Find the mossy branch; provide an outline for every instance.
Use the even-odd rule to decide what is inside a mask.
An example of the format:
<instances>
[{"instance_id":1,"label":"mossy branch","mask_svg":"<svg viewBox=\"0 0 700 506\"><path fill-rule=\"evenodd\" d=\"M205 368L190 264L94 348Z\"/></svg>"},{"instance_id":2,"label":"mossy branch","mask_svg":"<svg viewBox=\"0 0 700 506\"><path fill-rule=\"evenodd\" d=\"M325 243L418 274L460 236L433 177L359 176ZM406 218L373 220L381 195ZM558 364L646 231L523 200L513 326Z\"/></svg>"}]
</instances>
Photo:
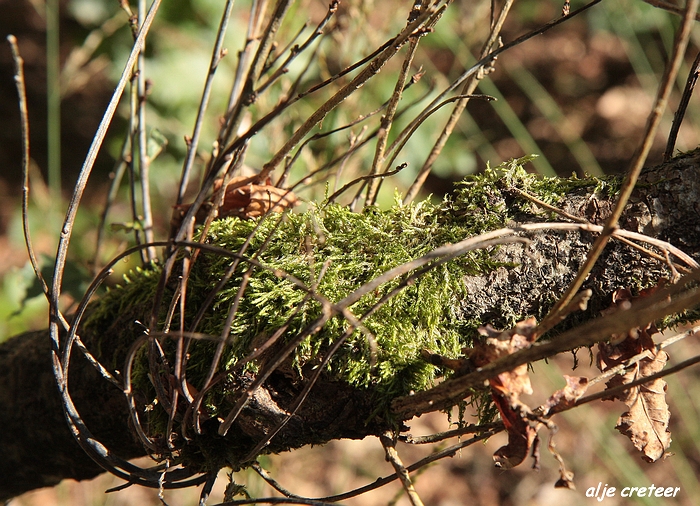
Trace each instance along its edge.
<instances>
[{"instance_id":1,"label":"mossy branch","mask_svg":"<svg viewBox=\"0 0 700 506\"><path fill-rule=\"evenodd\" d=\"M209 296L232 262L231 256L202 251L191 272L184 314L175 314L190 337L211 336L213 340L193 339L183 362L184 378L176 378L174 339L159 338L158 378L153 377L147 346L138 351L131 375L139 424L161 454L195 472L208 472L223 466L246 467L259 452L278 452L340 438L360 438L396 429L410 416L468 399L483 404L481 396L470 397L476 384L449 379L435 387L440 378L451 374L423 360L422 349L455 358L476 339L476 327L489 323L502 329L527 316L543 317L584 261L594 233L554 230L522 234L521 240L450 256L447 246L496 229L537 222L541 228L554 218L552 211L522 196L526 193L592 224L602 223L613 205L618 179L540 179L523 171L519 161L464 182L444 202L402 205L399 197L389 211L371 207L357 214L334 204L319 203L306 212L260 222L229 219L214 222L206 242L233 253L251 236L246 258L224 287ZM0 347L0 422L6 429L0 443L6 456L0 463L0 498L33 488L53 484L65 477L85 478L101 471L79 451L66 427L51 375L47 335L38 332L9 340ZM700 218L692 203L700 201L700 154L692 153L644 173L620 223L624 229L668 241L696 259L700 258ZM126 373L124 364L148 314L161 270L155 268L132 273L128 282L91 305L79 331L84 344L116 378ZM80 414L103 444L127 459L146 452L134 437L123 393L100 377L82 357L71 363L71 394ZM609 304L609 293L622 286L636 290L656 284L661 277L672 278L677 270L666 250L654 257L615 240L608 248L584 285L594 292L587 311L570 317L555 333L594 317ZM177 392L179 381L192 391L180 393L173 412L155 402L159 394ZM228 336L211 382L207 378L218 336ZM237 404L242 407L223 436L220 425ZM233 300L239 298L230 328L223 328ZM243 274L253 265L244 294L238 293ZM47 473L45 461L66 463L61 469ZM43 425L40 431L10 430L35 423ZM394 268L402 274L371 285ZM190 408L198 394L204 400L194 413ZM200 310L204 316L197 326L190 325ZM150 329L154 342L164 329ZM661 313L691 309L686 304ZM200 423L198 432L191 425L196 417ZM430 253L423 263L410 264ZM174 293L177 281L166 284ZM265 375L258 388L249 388Z\"/></svg>"}]
</instances>

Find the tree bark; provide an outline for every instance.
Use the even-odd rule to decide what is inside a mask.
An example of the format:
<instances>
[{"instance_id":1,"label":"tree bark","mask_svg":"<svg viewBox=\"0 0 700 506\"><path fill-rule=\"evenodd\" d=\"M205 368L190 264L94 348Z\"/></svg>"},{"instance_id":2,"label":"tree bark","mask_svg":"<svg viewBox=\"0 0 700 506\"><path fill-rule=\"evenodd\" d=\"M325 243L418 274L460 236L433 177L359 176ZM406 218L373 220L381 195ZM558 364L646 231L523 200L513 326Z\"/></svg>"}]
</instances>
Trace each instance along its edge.
<instances>
[{"instance_id":1,"label":"tree bark","mask_svg":"<svg viewBox=\"0 0 700 506\"><path fill-rule=\"evenodd\" d=\"M14 337L0 345L0 501L36 488L54 485L66 478L88 479L104 471L81 450L68 430L52 371L48 332L38 331ZM470 318L499 327L516 317L543 316L574 277L594 238L592 234L575 232L547 232L529 235L531 242L526 248L519 244L501 245L494 259L516 267L500 267L483 276L469 276L464 280L468 293L456 310L460 318ZM622 228L671 242L699 261L700 257L700 153L695 152L644 172L620 224ZM371 389L360 389L322 376L298 411L264 451L278 452L340 438L357 438L380 434L412 414L403 403L395 421L373 416L377 410ZM209 461L231 466L232 455L244 455L285 416L304 385L285 371L278 371L266 381L224 439L216 434L217 420L206 420L204 434L193 438L184 452L190 452L190 462L202 462L203 473ZM70 371L72 396L83 419L102 443L125 460L147 454L133 433L123 392L101 378L77 352ZM587 311L576 316L570 326L595 316L609 304L611 291L621 287L638 289L656 284L660 278L671 274L667 265L614 240L609 246L584 285L594 292ZM100 349L99 360L112 364L122 364L126 351L118 344L124 327L145 316L142 307L122 312L98 335L81 332L81 337L90 350ZM577 191L567 196L558 206L593 223L602 224L614 203L614 197ZM504 182L499 199L504 205L519 208L524 201ZM517 222L543 221L543 214L519 211ZM244 384L253 378L243 375L239 380Z\"/></svg>"}]
</instances>

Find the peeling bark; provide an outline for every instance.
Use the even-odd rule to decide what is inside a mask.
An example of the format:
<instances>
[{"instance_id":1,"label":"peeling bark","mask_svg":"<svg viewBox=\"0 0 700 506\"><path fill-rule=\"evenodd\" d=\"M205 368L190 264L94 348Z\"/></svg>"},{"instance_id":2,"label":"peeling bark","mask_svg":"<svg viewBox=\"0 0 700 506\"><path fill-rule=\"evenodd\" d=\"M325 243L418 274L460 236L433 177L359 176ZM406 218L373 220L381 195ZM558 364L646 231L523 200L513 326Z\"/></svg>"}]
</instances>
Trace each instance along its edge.
<instances>
[{"instance_id":1,"label":"peeling bark","mask_svg":"<svg viewBox=\"0 0 700 506\"><path fill-rule=\"evenodd\" d=\"M64 478L85 479L99 474L103 470L81 451L67 428L52 373L47 332L38 331L17 336L0 345L0 484L0 501L38 487L53 486ZM594 238L591 234L567 233L533 233L529 247L511 243L500 247L495 260L517 264L514 268L501 267L484 276L471 276L464 279L468 293L458 310L463 317L498 326L513 315L542 317L573 278ZM692 153L645 172L620 223L620 227L668 241L700 260L700 154ZM381 433L397 422L373 417L377 409L370 389L356 389L338 382L324 381L322 377L298 412L264 451L278 452L340 438L360 438ZM288 374L272 374L225 438L216 436L216 420L205 421L205 431L188 446L191 461L231 463L233 455L243 455L283 417L304 385ZM71 366L71 391L78 409L99 440L124 459L147 454L129 427L127 406L121 391L99 377L78 353ZM613 240L584 285L594 291L587 313L577 316L568 326L592 317L609 304L609 294L618 287L642 288L670 275L666 265ZM564 210L601 225L614 202L605 196L576 192L565 198ZM124 353L110 336L116 336L144 310L135 308L133 314L120 314L101 336L80 334L87 346L100 342L101 358L123 363ZM506 204L514 204L518 197L505 186L502 193ZM542 214L517 216L520 222L542 221Z\"/></svg>"}]
</instances>

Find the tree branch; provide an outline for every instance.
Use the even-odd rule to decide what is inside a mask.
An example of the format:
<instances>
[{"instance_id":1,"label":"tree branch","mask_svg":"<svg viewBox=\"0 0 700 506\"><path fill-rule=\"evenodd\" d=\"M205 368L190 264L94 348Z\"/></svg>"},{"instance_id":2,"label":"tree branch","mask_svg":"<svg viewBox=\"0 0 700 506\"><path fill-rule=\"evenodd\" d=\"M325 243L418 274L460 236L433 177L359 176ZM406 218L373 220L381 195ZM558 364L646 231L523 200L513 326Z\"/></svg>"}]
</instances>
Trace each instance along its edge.
<instances>
[{"instance_id":1,"label":"tree branch","mask_svg":"<svg viewBox=\"0 0 700 506\"><path fill-rule=\"evenodd\" d=\"M198 474L226 466L237 468L251 464L241 460L269 434L280 429L261 452L279 452L341 438L361 438L394 429L415 414L446 408L468 396L471 388L499 371L605 338L605 333L638 323L639 318L654 318L691 308L698 300L697 288L679 291L670 299L618 315L613 326L605 318L587 322L586 333L567 333L483 368L474 375L454 377L432 387L438 371L420 357L420 348L433 346L421 334L426 328L454 333L457 344L469 346L475 326L489 323L503 329L526 315L544 316L578 271L595 236L591 232L555 231L525 234L529 244L509 243L483 254L433 262L389 281L344 309L335 306L377 275L395 266L388 263L369 268L370 263L389 261L380 254L394 241L403 243L414 260L426 254L424 233L445 243L465 239L448 235L497 217L508 221L490 229L548 220L552 213L522 196L525 192L547 202L548 188L569 188L561 201L548 201L571 215L597 225L605 222L616 200L605 192L620 182L551 180L539 183L522 172L493 177L488 188L474 181L459 189L449 201L430 209L429 204L349 215L333 205L313 211L328 221L304 228L313 221L306 215L289 216L268 242L254 236L246 253L259 261L232 325L231 352L220 362L200 412L201 434L193 430L187 404L176 408L170 440L157 439L165 433L146 373L138 374L138 352L132 382L145 433L164 456ZM48 330L20 335L0 345L0 449L0 501L42 486L53 486L64 478L89 479L103 470L80 450L67 427L52 372ZM670 242L695 259L700 259L700 153L694 152L644 172L620 221L621 228ZM133 281L91 305L80 329L81 341L113 376L121 379L130 347L144 331L135 321L146 321L158 270L133 276ZM76 353L70 365L70 392L79 414L102 445L125 460L148 453L134 434L124 393L102 377L84 357ZM609 304L609 294L620 286L639 290L674 274L663 251L656 258L613 240L583 286L593 291L588 310L569 318L557 332L594 318ZM335 315L279 365L259 388L248 392L250 398L224 438L217 433L221 421L260 372L306 327L296 327L294 317L320 315L320 300L327 300ZM184 320L195 316L232 259L203 253L194 264ZM416 334L413 351L391 358L381 323L404 313ZM252 304L257 284L267 297L277 297L292 275L306 283L306 292L291 285L286 289L302 306L288 315L269 313ZM352 278L353 286L343 286L333 268L349 268L336 255L356 255L373 245L378 250L362 256L369 279ZM442 289L454 290L435 328L410 313ZM216 298L197 333L216 336L216 314L227 315L228 301ZM165 392L178 387L166 366L172 339L157 338L163 352L160 383ZM215 347L199 341L184 366L207 364ZM283 250L304 260L279 279ZM214 227L212 243L236 252L238 244ZM436 271L442 276L459 271L458 284L425 284ZM352 332L335 357L323 356L348 328ZM263 345L270 347L250 362L255 368L238 366L238 361ZM290 325L277 343L266 344L268 329ZM397 387L402 380L422 385L413 396ZM317 366L329 359L328 366L309 389L308 382ZM390 366L395 368L394 384L376 371ZM368 243L351 242L355 234L396 234L371 236ZM187 378L194 389L200 386L196 372L188 369ZM244 237L252 222L232 221ZM333 251L334 234L342 234L345 246ZM422 221L411 228L405 222L422 213ZM255 324L245 328L247 310L256 317ZM357 229L371 219L375 230ZM332 222L340 217L357 222Z\"/></svg>"}]
</instances>

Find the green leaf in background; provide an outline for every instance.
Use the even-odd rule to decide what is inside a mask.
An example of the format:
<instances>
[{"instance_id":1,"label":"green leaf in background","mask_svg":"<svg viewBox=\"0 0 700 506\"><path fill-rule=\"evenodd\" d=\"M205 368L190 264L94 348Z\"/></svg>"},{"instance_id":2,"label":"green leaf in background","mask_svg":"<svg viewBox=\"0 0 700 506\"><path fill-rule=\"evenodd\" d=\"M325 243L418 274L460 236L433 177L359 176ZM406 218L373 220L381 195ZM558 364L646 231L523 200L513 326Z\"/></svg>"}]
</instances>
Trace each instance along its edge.
<instances>
[{"instance_id":1,"label":"green leaf in background","mask_svg":"<svg viewBox=\"0 0 700 506\"><path fill-rule=\"evenodd\" d=\"M152 161L167 147L168 143L167 139L158 129L154 128L149 133L147 143L147 156L150 161Z\"/></svg>"}]
</instances>

